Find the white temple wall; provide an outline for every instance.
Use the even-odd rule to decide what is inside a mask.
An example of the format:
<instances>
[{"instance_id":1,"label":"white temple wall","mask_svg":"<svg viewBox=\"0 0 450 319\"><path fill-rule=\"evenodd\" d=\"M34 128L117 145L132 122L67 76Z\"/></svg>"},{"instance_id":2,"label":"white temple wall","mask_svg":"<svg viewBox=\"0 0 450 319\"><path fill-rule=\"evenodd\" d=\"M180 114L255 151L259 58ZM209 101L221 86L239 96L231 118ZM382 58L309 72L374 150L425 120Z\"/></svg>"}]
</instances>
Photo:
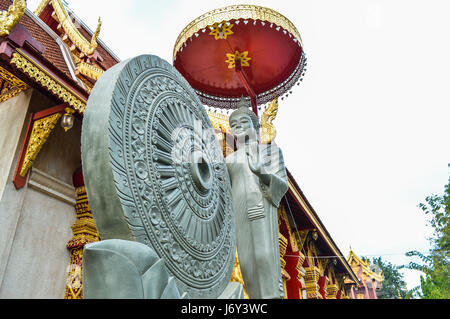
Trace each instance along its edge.
<instances>
[{"instance_id":1,"label":"white temple wall","mask_svg":"<svg viewBox=\"0 0 450 319\"><path fill-rule=\"evenodd\" d=\"M30 188L26 188L23 204L11 248L2 284L0 288L0 298L63 298L67 273L70 257L69 253L65 246L72 236L70 225L74 222L74 211L73 206L51 197L40 191Z\"/></svg>"},{"instance_id":2,"label":"white temple wall","mask_svg":"<svg viewBox=\"0 0 450 319\"><path fill-rule=\"evenodd\" d=\"M29 173L26 186L20 190L16 190L12 181L26 129L27 123L23 122L19 132L20 138L16 141L15 150L9 164L7 177L3 192L3 196L0 200L0 298L64 298L64 293L68 267L70 262L70 254L65 245L73 236L71 228L76 218L75 213L75 202L76 194L72 181L72 174L81 164L80 145L81 124L78 120L69 132L65 133L58 123L36 159ZM35 94L31 99L30 107L25 117L31 112L42 110L56 105L39 94Z\"/></svg>"},{"instance_id":3,"label":"white temple wall","mask_svg":"<svg viewBox=\"0 0 450 319\"><path fill-rule=\"evenodd\" d=\"M27 112L32 94L32 89L20 93L16 96L4 102L0 103L0 181L0 199L1 199L4 191L11 165L12 165L15 152L18 145L20 135L26 119Z\"/></svg>"}]
</instances>

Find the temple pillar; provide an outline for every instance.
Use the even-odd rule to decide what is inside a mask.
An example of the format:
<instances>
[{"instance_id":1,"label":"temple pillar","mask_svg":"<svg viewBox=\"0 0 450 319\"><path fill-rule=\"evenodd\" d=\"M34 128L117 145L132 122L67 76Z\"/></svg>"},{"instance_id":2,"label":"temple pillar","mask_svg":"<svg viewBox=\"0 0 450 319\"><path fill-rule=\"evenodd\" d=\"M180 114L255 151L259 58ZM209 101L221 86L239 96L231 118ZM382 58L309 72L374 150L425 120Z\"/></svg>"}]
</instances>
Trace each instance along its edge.
<instances>
[{"instance_id":1,"label":"temple pillar","mask_svg":"<svg viewBox=\"0 0 450 319\"><path fill-rule=\"evenodd\" d=\"M377 296L376 290L377 286L377 283L374 279L372 282L373 298L374 299L378 299Z\"/></svg>"},{"instance_id":2,"label":"temple pillar","mask_svg":"<svg viewBox=\"0 0 450 319\"><path fill-rule=\"evenodd\" d=\"M371 299L370 296L366 281L366 280L363 281L364 287L364 299Z\"/></svg>"},{"instance_id":3,"label":"temple pillar","mask_svg":"<svg viewBox=\"0 0 450 319\"><path fill-rule=\"evenodd\" d=\"M319 279L318 283L319 287L319 293L321 294L322 298L323 299L327 299L327 289L329 281L328 277L324 275L325 276L320 276Z\"/></svg>"},{"instance_id":4,"label":"temple pillar","mask_svg":"<svg viewBox=\"0 0 450 319\"><path fill-rule=\"evenodd\" d=\"M314 265L305 267L305 268L306 273L305 278L307 297L309 299L322 299L322 296L319 291L320 288L318 283L320 276L320 271L318 267Z\"/></svg>"},{"instance_id":5,"label":"temple pillar","mask_svg":"<svg viewBox=\"0 0 450 319\"><path fill-rule=\"evenodd\" d=\"M73 183L76 189L77 196L76 203L76 222L72 225L73 237L67 244L67 248L70 252L70 264L68 267L68 277L66 282L65 299L83 299L82 287L82 271L83 249L86 244L99 241L99 235L90 209L81 168L80 168L73 174Z\"/></svg>"},{"instance_id":6,"label":"temple pillar","mask_svg":"<svg viewBox=\"0 0 450 319\"><path fill-rule=\"evenodd\" d=\"M307 299L324 299L320 292L320 288L319 281L321 274L317 257L316 250L313 240L315 240L313 236L308 234L309 239L306 239L306 244L307 242L306 249L307 257L304 263L304 267L306 272L305 279L307 295Z\"/></svg>"},{"instance_id":7,"label":"temple pillar","mask_svg":"<svg viewBox=\"0 0 450 319\"><path fill-rule=\"evenodd\" d=\"M350 298L353 299L358 299L356 298L355 287L353 286L351 286L350 293Z\"/></svg>"},{"instance_id":8,"label":"temple pillar","mask_svg":"<svg viewBox=\"0 0 450 319\"><path fill-rule=\"evenodd\" d=\"M327 266L327 276L329 280L326 291L326 298L329 299L338 299L337 296L338 292L340 291L340 287L343 281L342 277L341 276L337 277L335 271L334 265L336 265L336 259L332 259L330 263Z\"/></svg>"},{"instance_id":9,"label":"temple pillar","mask_svg":"<svg viewBox=\"0 0 450 319\"><path fill-rule=\"evenodd\" d=\"M300 283L299 296L302 300L307 298L306 287L306 283L304 278L306 275L306 271L304 267L303 268L303 264L306 258L306 256L299 251L299 256L297 266L298 275L297 276L299 283Z\"/></svg>"},{"instance_id":10,"label":"temple pillar","mask_svg":"<svg viewBox=\"0 0 450 319\"><path fill-rule=\"evenodd\" d=\"M282 263L283 264L282 271L287 299L302 299L306 298L306 284L303 278L306 274L303 264L306 258L300 251L303 244L298 242L297 236L295 234L299 232L292 227L287 217L285 207L281 205L278 210L279 214L279 228L280 236L282 235L286 240L284 245L286 245L284 257Z\"/></svg>"},{"instance_id":11,"label":"temple pillar","mask_svg":"<svg viewBox=\"0 0 450 319\"><path fill-rule=\"evenodd\" d=\"M327 296L326 294L327 299L339 299L341 298L337 298L338 291L339 289L337 284L334 284L332 283L327 286Z\"/></svg>"}]
</instances>

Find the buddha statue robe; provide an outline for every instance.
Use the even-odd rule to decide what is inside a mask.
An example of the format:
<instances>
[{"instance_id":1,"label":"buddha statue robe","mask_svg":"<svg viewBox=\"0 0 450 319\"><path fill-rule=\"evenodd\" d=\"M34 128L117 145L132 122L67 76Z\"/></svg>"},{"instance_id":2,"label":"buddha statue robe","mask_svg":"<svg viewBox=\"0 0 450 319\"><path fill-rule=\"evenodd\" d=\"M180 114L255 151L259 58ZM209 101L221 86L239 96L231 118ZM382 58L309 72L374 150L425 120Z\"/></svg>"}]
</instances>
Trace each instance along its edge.
<instances>
[{"instance_id":1,"label":"buddha statue robe","mask_svg":"<svg viewBox=\"0 0 450 319\"><path fill-rule=\"evenodd\" d=\"M242 276L244 281L245 287L250 298L257 299L282 298L283 294L278 234L278 219L277 208L288 189L287 177L281 150L274 144L262 144L252 143L239 146L237 150L226 157L226 162L232 185L232 192L235 215L237 248ZM260 159L261 167L261 173L266 175L263 180L252 171L249 163L252 157Z\"/></svg>"}]
</instances>

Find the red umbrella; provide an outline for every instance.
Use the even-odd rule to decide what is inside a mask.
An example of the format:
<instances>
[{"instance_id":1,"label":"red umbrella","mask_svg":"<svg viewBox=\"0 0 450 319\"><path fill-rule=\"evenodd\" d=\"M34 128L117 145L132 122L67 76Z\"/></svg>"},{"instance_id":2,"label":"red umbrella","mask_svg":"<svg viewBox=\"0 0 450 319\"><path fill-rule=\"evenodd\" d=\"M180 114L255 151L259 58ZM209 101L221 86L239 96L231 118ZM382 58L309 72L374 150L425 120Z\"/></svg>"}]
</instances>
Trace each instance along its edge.
<instances>
[{"instance_id":1,"label":"red umbrella","mask_svg":"<svg viewBox=\"0 0 450 319\"><path fill-rule=\"evenodd\" d=\"M286 17L271 9L263 7L250 5L235 5L214 10L199 17L186 26L177 39L173 53L174 65L196 91L203 103L212 106L231 109L236 108L239 101L243 96L251 100L253 110L257 115L257 105L266 103L286 93L296 83L300 80L304 73L306 64L306 60L300 35L296 28Z\"/></svg>"}]
</instances>

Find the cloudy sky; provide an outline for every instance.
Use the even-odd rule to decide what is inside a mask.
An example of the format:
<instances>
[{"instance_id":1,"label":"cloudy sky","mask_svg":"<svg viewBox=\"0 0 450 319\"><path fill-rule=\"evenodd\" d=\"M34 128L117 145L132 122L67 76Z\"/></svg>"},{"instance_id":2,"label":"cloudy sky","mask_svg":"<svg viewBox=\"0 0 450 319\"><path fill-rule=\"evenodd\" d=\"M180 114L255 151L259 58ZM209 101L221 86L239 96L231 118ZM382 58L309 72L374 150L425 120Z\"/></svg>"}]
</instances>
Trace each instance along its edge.
<instances>
[{"instance_id":1,"label":"cloudy sky","mask_svg":"<svg viewBox=\"0 0 450 319\"><path fill-rule=\"evenodd\" d=\"M102 17L103 24L100 38L123 60L141 54L155 54L171 62L174 43L181 30L191 21L207 11L228 5L244 3L269 7L281 13L294 23L302 37L308 61L308 70L301 86L296 86L292 95L282 101L275 124L278 131L277 142L284 152L286 164L339 247L346 257L351 247L359 256L380 256L397 265L410 262L403 254L411 249L426 252L429 247L427 239L431 234L424 215L417 206L427 196L434 193L441 194L449 176L450 149L448 141L450 136L450 97L448 93L450 86L450 42L448 37L450 4L448 0L337 0L217 1L178 1L68 0L70 7L91 29L95 29L98 17ZM419 284L418 272L404 270L409 289ZM40 0L28 0L28 7L33 11Z\"/></svg>"}]
</instances>

